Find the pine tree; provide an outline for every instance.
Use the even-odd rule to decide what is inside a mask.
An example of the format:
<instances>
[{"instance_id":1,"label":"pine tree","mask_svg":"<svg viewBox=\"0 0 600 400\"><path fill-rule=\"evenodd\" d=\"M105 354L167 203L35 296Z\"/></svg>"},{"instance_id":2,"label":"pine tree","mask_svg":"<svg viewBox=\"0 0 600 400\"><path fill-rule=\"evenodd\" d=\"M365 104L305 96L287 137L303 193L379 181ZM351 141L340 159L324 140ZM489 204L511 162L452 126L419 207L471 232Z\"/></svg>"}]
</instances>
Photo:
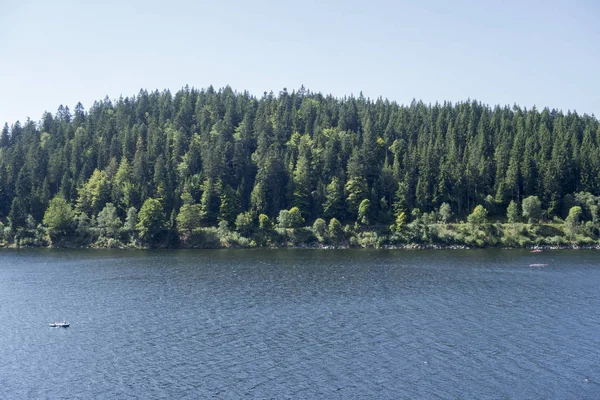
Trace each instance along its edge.
<instances>
[{"instance_id":1,"label":"pine tree","mask_svg":"<svg viewBox=\"0 0 600 400\"><path fill-rule=\"evenodd\" d=\"M241 209L240 201L236 192L228 185L224 185L220 198L219 214L218 221L226 221L229 225L233 225L236 217L239 213Z\"/></svg>"},{"instance_id":2,"label":"pine tree","mask_svg":"<svg viewBox=\"0 0 600 400\"><path fill-rule=\"evenodd\" d=\"M214 225L217 223L220 206L220 199L219 195L220 189L220 184L215 184L211 179L206 179L203 185L203 192L201 200L201 210L200 217L202 222L207 225Z\"/></svg>"},{"instance_id":3,"label":"pine tree","mask_svg":"<svg viewBox=\"0 0 600 400\"><path fill-rule=\"evenodd\" d=\"M7 123L5 123L1 133L0 136L0 147L5 148L9 146L10 142L9 128Z\"/></svg>"},{"instance_id":4,"label":"pine tree","mask_svg":"<svg viewBox=\"0 0 600 400\"><path fill-rule=\"evenodd\" d=\"M292 204L300 209L301 213L306 216L310 215L311 185L309 177L310 176L309 161L305 154L300 154L293 173L293 182L294 188Z\"/></svg>"},{"instance_id":5,"label":"pine tree","mask_svg":"<svg viewBox=\"0 0 600 400\"><path fill-rule=\"evenodd\" d=\"M325 217L330 218L344 219L345 214L344 195L344 190L343 185L340 179L334 176L331 181L327 186L325 192L325 202L323 208L323 212Z\"/></svg>"},{"instance_id":6,"label":"pine tree","mask_svg":"<svg viewBox=\"0 0 600 400\"><path fill-rule=\"evenodd\" d=\"M513 224L519 221L519 210L518 205L513 199L508 206L507 211L507 218L509 223Z\"/></svg>"},{"instance_id":7,"label":"pine tree","mask_svg":"<svg viewBox=\"0 0 600 400\"><path fill-rule=\"evenodd\" d=\"M17 234L33 235L52 198L59 193L72 208L77 207L82 228L77 233L81 241L91 240L95 222L109 202L115 205L117 217L123 220L131 209L138 210L149 199L159 200L171 238L152 239L154 244L175 244L177 217L183 206L199 203L205 225L216 225L218 220L232 225L241 213L245 233L260 235L259 243L266 244L272 237L253 227L261 214L273 220L281 211L295 206L309 223L319 217L340 219L350 226L365 219L359 205L367 199L370 205L369 224L390 226L402 213L408 217L416 207L425 211L418 223L434 222L431 212L439 208L441 221L444 204L454 213L453 218L461 222L480 202L490 211L516 208L524 198L537 197L545 217L566 216L571 208L578 205L584 210L579 220L591 220L593 228L598 219L599 201L588 202L582 192L595 196L600 188L600 124L595 116L515 107L490 107L475 101L427 105L417 100L406 106L380 99L370 100L362 96L339 99L302 89L296 92L265 93L260 99L228 88L199 90L187 87L175 93L142 90L135 96L98 100L87 110L79 103L72 112L62 105L55 115L44 113L39 124L31 120L10 126L4 123L0 136L0 218L7 219L13 229L7 240ZM579 230L594 239L592 230Z\"/></svg>"}]
</instances>

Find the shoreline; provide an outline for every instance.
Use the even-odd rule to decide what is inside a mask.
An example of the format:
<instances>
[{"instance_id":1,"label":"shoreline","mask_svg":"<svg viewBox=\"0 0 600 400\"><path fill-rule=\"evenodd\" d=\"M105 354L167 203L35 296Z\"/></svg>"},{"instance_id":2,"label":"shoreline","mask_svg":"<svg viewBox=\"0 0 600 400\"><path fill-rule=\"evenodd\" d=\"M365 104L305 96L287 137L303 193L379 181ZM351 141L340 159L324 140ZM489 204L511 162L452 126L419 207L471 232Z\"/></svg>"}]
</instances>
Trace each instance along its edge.
<instances>
[{"instance_id":1,"label":"shoreline","mask_svg":"<svg viewBox=\"0 0 600 400\"><path fill-rule=\"evenodd\" d=\"M249 247L235 246L209 247L196 246L162 247L126 246L105 247L85 246L28 246L0 245L0 249L60 249L83 250L105 250L109 249L128 250L254 250L258 249L279 250L287 249L294 250L348 250L353 249L358 250L362 249L381 250L479 250L491 249L512 250L546 251L557 250L600 250L600 244L594 245L564 245L558 246L544 245L521 247L485 246L480 247L474 246L460 245L422 244L414 243L409 244L397 245L384 245L380 247L371 247L351 246L346 244L340 245L308 244L302 245L280 246L259 246Z\"/></svg>"}]
</instances>

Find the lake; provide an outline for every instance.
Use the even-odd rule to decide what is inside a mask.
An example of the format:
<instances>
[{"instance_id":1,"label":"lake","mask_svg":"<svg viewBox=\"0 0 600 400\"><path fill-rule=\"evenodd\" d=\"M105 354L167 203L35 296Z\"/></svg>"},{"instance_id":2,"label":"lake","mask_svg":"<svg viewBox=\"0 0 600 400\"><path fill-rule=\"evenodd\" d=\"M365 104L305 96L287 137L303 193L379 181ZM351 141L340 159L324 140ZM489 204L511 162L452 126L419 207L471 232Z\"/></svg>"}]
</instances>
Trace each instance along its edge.
<instances>
[{"instance_id":1,"label":"lake","mask_svg":"<svg viewBox=\"0 0 600 400\"><path fill-rule=\"evenodd\" d=\"M188 251L82 250L5 250L0 253L0 398L205 398L228 399L248 398L301 399L476 399L600 399L600 251L547 251L536 254L521 250L206 250ZM70 328L50 328L47 323L65 319L72 323Z\"/></svg>"}]
</instances>

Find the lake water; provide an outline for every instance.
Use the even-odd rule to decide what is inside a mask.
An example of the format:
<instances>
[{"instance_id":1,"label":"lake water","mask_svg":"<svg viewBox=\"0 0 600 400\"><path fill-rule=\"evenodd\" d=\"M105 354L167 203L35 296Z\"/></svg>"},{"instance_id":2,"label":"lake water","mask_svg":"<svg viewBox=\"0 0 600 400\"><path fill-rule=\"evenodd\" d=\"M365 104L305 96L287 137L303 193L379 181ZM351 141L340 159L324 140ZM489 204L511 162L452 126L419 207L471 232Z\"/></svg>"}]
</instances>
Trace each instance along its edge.
<instances>
[{"instance_id":1,"label":"lake water","mask_svg":"<svg viewBox=\"0 0 600 400\"><path fill-rule=\"evenodd\" d=\"M157 251L1 250L0 259L0 398L131 398L418 399L600 399L600 251L549 251L537 254L516 250L421 251L349 250L263 250ZM48 322L65 319L71 322L71 328L49 328ZM529 267L533 263L546 263L547 267Z\"/></svg>"}]
</instances>

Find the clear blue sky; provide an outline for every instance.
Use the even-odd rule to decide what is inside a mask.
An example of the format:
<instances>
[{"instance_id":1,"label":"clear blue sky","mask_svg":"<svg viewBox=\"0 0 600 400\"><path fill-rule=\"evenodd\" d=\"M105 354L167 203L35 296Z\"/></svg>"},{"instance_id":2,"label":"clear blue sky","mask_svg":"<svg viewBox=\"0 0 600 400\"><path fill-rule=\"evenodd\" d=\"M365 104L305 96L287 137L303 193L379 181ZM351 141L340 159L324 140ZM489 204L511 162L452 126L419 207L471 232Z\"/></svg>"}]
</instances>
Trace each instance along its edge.
<instances>
[{"instance_id":1,"label":"clear blue sky","mask_svg":"<svg viewBox=\"0 0 600 400\"><path fill-rule=\"evenodd\" d=\"M231 85L233 89L259 95L265 91L294 90L303 85L311 90L341 96L363 92L366 97L381 97L407 104L414 98L428 102L476 99L488 104L547 107L600 115L600 5L596 0L548 1L470 1L460 0L402 1L256 1L110 0L93 1L1 0L0 18L0 121L12 123L30 117L37 122L45 110L55 112L60 103L72 108L80 100L88 110L94 100L137 94L140 88L177 90L187 84L196 87Z\"/></svg>"}]
</instances>

